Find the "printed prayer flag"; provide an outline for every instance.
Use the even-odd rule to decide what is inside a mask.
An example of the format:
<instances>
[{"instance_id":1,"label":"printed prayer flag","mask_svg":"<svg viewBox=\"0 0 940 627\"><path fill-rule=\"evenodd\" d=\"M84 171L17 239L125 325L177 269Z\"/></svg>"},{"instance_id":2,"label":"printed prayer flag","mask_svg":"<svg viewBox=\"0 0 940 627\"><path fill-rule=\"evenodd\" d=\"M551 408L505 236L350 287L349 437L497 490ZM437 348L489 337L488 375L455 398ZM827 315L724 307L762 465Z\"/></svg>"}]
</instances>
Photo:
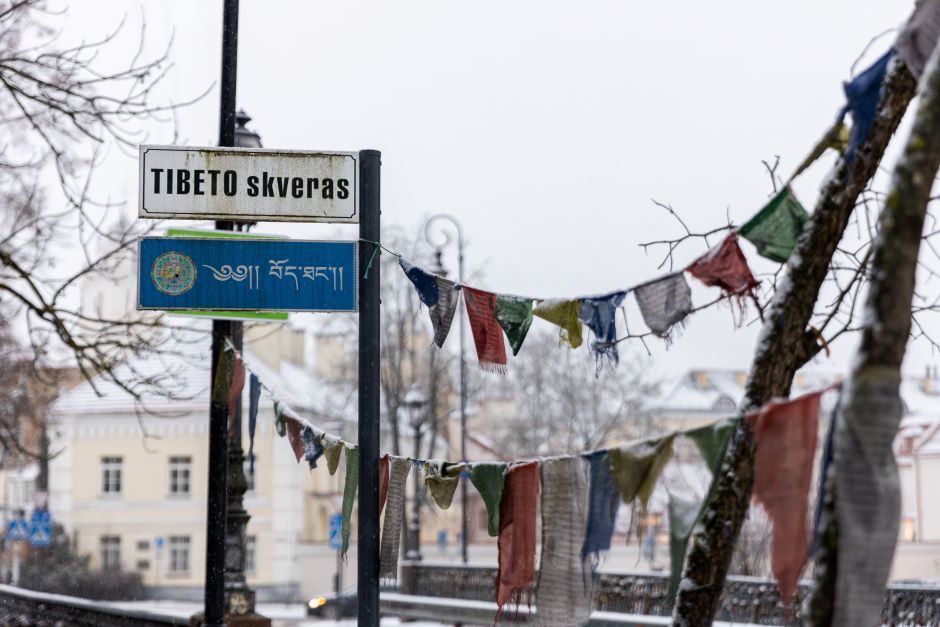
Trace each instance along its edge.
<instances>
[{"instance_id":1,"label":"printed prayer flag","mask_svg":"<svg viewBox=\"0 0 940 627\"><path fill-rule=\"evenodd\" d=\"M380 516L384 509L387 498L388 487L390 476L390 457L388 453L382 453L380 457L380 508L379 510Z\"/></svg>"},{"instance_id":2,"label":"printed prayer flag","mask_svg":"<svg viewBox=\"0 0 940 627\"><path fill-rule=\"evenodd\" d=\"M448 334L458 305L459 293L455 288L455 284L447 279L432 274L412 264L403 258L399 258L399 264L417 291L420 301L428 307L434 333L434 343L441 348Z\"/></svg>"},{"instance_id":3,"label":"printed prayer flag","mask_svg":"<svg viewBox=\"0 0 940 627\"><path fill-rule=\"evenodd\" d=\"M645 324L658 337L671 341L673 327L681 323L693 309L691 298L691 290L682 272L677 272L634 288L633 292Z\"/></svg>"},{"instance_id":4,"label":"printed prayer flag","mask_svg":"<svg viewBox=\"0 0 940 627\"><path fill-rule=\"evenodd\" d=\"M343 517L341 530L342 542L341 555L344 560L348 551L352 512L356 498L356 494L358 486L359 464L359 450L355 447L348 447L346 450L346 465L342 506L342 513Z\"/></svg>"},{"instance_id":5,"label":"printed prayer flag","mask_svg":"<svg viewBox=\"0 0 940 627\"><path fill-rule=\"evenodd\" d=\"M442 509L449 509L458 485L460 476L467 464L447 462L439 459L425 461L423 469L423 477L425 485L435 503Z\"/></svg>"},{"instance_id":6,"label":"printed prayer flag","mask_svg":"<svg viewBox=\"0 0 940 627\"><path fill-rule=\"evenodd\" d=\"M484 502L488 516L488 534L492 537L499 536L500 507L504 486L507 464L500 462L478 462L472 464L470 470L470 481L477 490Z\"/></svg>"},{"instance_id":7,"label":"printed prayer flag","mask_svg":"<svg viewBox=\"0 0 940 627\"><path fill-rule=\"evenodd\" d=\"M587 516L587 464L582 457L566 456L546 459L541 462L541 518L542 522L541 553L537 593L538 624L543 625L584 625L590 616L593 577L590 572L585 572L580 555L581 543L585 533Z\"/></svg>"},{"instance_id":8,"label":"printed prayer flag","mask_svg":"<svg viewBox=\"0 0 940 627\"><path fill-rule=\"evenodd\" d=\"M844 110L852 115L852 124L849 143L845 156L846 163L850 163L854 158L856 151L867 138L875 119L882 84L889 64L895 53L893 47L854 79L849 82L844 83L843 88L847 101Z\"/></svg>"},{"instance_id":9,"label":"printed prayer flag","mask_svg":"<svg viewBox=\"0 0 940 627\"><path fill-rule=\"evenodd\" d=\"M754 291L759 283L753 276L738 242L737 234L731 231L720 244L714 247L691 264L686 271L707 286L720 288L724 296L729 298L734 297L738 303L738 307L743 315L744 307L744 299L747 295L755 299Z\"/></svg>"},{"instance_id":10,"label":"printed prayer flag","mask_svg":"<svg viewBox=\"0 0 940 627\"><path fill-rule=\"evenodd\" d=\"M233 428L238 402L243 391L246 377L244 364L240 355L235 353L233 359L233 366L231 382L229 387L228 402L229 431Z\"/></svg>"},{"instance_id":11,"label":"printed prayer flag","mask_svg":"<svg viewBox=\"0 0 940 627\"><path fill-rule=\"evenodd\" d=\"M791 254L809 216L797 199L790 187L786 186L771 199L761 210L739 229L739 234L754 245L761 256L780 263L785 263Z\"/></svg>"},{"instance_id":12,"label":"printed prayer flag","mask_svg":"<svg viewBox=\"0 0 940 627\"><path fill-rule=\"evenodd\" d=\"M275 426L278 436L285 437L287 433L285 419L286 421L286 414L285 416L286 409L285 405L279 401L275 400L273 404L274 408L275 422Z\"/></svg>"},{"instance_id":13,"label":"printed prayer flag","mask_svg":"<svg viewBox=\"0 0 940 627\"><path fill-rule=\"evenodd\" d=\"M581 324L579 317L581 306L580 300L550 299L544 299L534 309L532 314L560 327L560 338L562 342L568 344L570 348L577 348L583 343Z\"/></svg>"},{"instance_id":14,"label":"printed prayer flag","mask_svg":"<svg viewBox=\"0 0 940 627\"><path fill-rule=\"evenodd\" d=\"M288 441L292 449L298 464L304 457L305 448L302 433L303 425L298 421L292 418L287 418L287 433Z\"/></svg>"},{"instance_id":15,"label":"printed prayer flag","mask_svg":"<svg viewBox=\"0 0 940 627\"><path fill-rule=\"evenodd\" d=\"M648 502L664 466L672 456L675 433L663 437L640 440L607 450L611 471L619 487L621 498L625 503L632 503L635 499L639 499L641 517L645 512Z\"/></svg>"},{"instance_id":16,"label":"printed prayer flag","mask_svg":"<svg viewBox=\"0 0 940 627\"><path fill-rule=\"evenodd\" d=\"M496 600L498 608L496 620L500 619L505 604L512 601L518 604L525 600L531 601L530 595L535 586L536 528L540 486L539 477L539 462L512 463L507 469L504 491L500 509L500 528L498 542L498 568L496 580Z\"/></svg>"},{"instance_id":17,"label":"printed prayer flag","mask_svg":"<svg viewBox=\"0 0 940 627\"><path fill-rule=\"evenodd\" d=\"M940 37L940 0L919 0L915 5L914 11L898 37L896 44L898 54L915 78L919 80L934 49Z\"/></svg>"},{"instance_id":18,"label":"printed prayer flag","mask_svg":"<svg viewBox=\"0 0 940 627\"><path fill-rule=\"evenodd\" d=\"M316 468L316 463L322 456L324 452L322 441L323 432L309 425L304 425L302 435L304 450L303 457L308 462L310 469Z\"/></svg>"},{"instance_id":19,"label":"printed prayer flag","mask_svg":"<svg viewBox=\"0 0 940 627\"><path fill-rule=\"evenodd\" d=\"M609 551L615 522L620 503L619 490L611 472L607 450L593 452L585 455L589 466L589 493L587 525L581 551L582 561L590 558L596 562L600 552Z\"/></svg>"},{"instance_id":20,"label":"printed prayer flag","mask_svg":"<svg viewBox=\"0 0 940 627\"><path fill-rule=\"evenodd\" d=\"M335 475L339 465L341 454L344 449L344 445L340 439L335 436L325 434L322 439L324 450L324 455L327 460L328 471L331 476Z\"/></svg>"},{"instance_id":21,"label":"printed prayer flag","mask_svg":"<svg viewBox=\"0 0 940 627\"><path fill-rule=\"evenodd\" d=\"M391 455L388 487L386 501L387 510L384 517L380 550L380 559L379 578L386 580L396 580L398 572L398 563L402 521L404 512L405 488L407 477L411 468L411 461L406 458Z\"/></svg>"},{"instance_id":22,"label":"printed prayer flag","mask_svg":"<svg viewBox=\"0 0 940 627\"><path fill-rule=\"evenodd\" d=\"M533 317L533 308L534 300L530 298L505 295L498 295L496 302L496 317L507 337L514 356L518 354L531 325Z\"/></svg>"},{"instance_id":23,"label":"printed prayer flag","mask_svg":"<svg viewBox=\"0 0 940 627\"><path fill-rule=\"evenodd\" d=\"M468 316L480 367L483 371L507 374L507 359L502 329L496 317L496 307L497 295L465 286L461 286L461 290L464 294Z\"/></svg>"},{"instance_id":24,"label":"printed prayer flag","mask_svg":"<svg viewBox=\"0 0 940 627\"><path fill-rule=\"evenodd\" d=\"M809 497L817 439L820 393L814 393L789 401L774 401L764 406L759 413L747 417L753 427L756 441L754 499L763 506L773 524L771 544L771 564L784 604L789 604L808 556L808 519Z\"/></svg>"},{"instance_id":25,"label":"printed prayer flag","mask_svg":"<svg viewBox=\"0 0 940 627\"><path fill-rule=\"evenodd\" d=\"M612 365L616 365L619 360L616 332L616 315L617 309L622 303L626 295L627 291L619 291L600 296L582 298L579 313L579 319L587 325L594 335L594 340L591 345L591 350L595 354L598 372L602 364L602 357L606 356Z\"/></svg>"},{"instance_id":26,"label":"printed prayer flag","mask_svg":"<svg viewBox=\"0 0 940 627\"><path fill-rule=\"evenodd\" d=\"M790 181L794 179L808 168L829 149L834 149L842 156L847 150L850 134L850 128L842 121L841 116L816 144L804 160L799 165L791 176Z\"/></svg>"},{"instance_id":27,"label":"printed prayer flag","mask_svg":"<svg viewBox=\"0 0 940 627\"><path fill-rule=\"evenodd\" d=\"M249 402L248 421L249 443L248 457L250 474L254 475L254 455L253 451L261 389L260 379L252 372L249 379Z\"/></svg>"}]
</instances>

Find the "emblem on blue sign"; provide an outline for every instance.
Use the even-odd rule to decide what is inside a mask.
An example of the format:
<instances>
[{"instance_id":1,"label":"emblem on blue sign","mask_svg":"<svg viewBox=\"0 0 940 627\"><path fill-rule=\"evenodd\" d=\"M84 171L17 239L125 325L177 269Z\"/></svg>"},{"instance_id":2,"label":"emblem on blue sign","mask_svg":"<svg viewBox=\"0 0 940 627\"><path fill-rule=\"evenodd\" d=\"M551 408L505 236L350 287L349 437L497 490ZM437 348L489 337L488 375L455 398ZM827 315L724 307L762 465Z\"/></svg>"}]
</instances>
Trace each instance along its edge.
<instances>
[{"instance_id":1,"label":"emblem on blue sign","mask_svg":"<svg viewBox=\"0 0 940 627\"><path fill-rule=\"evenodd\" d=\"M151 271L151 277L156 289L165 294L173 296L184 294L192 288L196 281L197 272L196 267L190 257L182 253L172 251L161 254L154 260Z\"/></svg>"}]
</instances>

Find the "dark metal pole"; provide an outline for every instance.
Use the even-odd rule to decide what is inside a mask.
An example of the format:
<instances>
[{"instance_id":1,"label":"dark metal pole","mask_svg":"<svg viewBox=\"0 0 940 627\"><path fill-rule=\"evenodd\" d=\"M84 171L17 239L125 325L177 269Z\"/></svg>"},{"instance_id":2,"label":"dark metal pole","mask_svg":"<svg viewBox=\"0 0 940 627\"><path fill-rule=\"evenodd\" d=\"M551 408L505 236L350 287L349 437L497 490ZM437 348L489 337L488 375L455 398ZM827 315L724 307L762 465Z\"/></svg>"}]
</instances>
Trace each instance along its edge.
<instances>
[{"instance_id":1,"label":"dark metal pole","mask_svg":"<svg viewBox=\"0 0 940 627\"><path fill-rule=\"evenodd\" d=\"M228 456L228 433L227 394L218 386L212 385L210 405L210 429L207 513L206 566L204 590L204 627L224 627L224 568ZM233 147L235 136L235 106L237 70L238 0L225 0L223 14L222 58L221 68L219 146ZM224 320L214 320L212 330L212 348L211 381L215 381L216 373L226 340L232 338L234 323ZM216 221L216 229L233 230L232 221Z\"/></svg>"},{"instance_id":2,"label":"dark metal pole","mask_svg":"<svg viewBox=\"0 0 940 627\"><path fill-rule=\"evenodd\" d=\"M359 241L359 372L358 393L359 411L358 434L360 463L358 494L358 626L363 627L377 627L379 623L379 525L380 365L380 273L379 252L373 244ZM380 243L380 178L381 152L374 150L364 150L359 153L359 185L360 239Z\"/></svg>"},{"instance_id":3,"label":"dark metal pole","mask_svg":"<svg viewBox=\"0 0 940 627\"><path fill-rule=\"evenodd\" d=\"M460 366L459 370L460 382L460 396L461 460L467 463L467 436L468 432L466 407L467 403L467 390L468 386L464 345L465 341L465 315L459 315L459 342ZM463 564L468 564L468 535L469 529L468 518L468 486L469 480L460 481L461 489L461 555ZM464 242L462 233L458 223L458 281L462 284L464 280Z\"/></svg>"}]
</instances>

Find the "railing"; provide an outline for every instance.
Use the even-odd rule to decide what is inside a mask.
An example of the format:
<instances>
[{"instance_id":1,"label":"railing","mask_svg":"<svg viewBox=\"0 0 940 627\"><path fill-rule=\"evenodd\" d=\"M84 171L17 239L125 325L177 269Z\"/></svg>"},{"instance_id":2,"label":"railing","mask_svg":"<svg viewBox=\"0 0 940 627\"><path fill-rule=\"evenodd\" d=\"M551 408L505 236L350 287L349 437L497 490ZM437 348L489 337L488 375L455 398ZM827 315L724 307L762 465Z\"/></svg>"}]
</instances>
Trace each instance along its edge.
<instances>
[{"instance_id":1,"label":"railing","mask_svg":"<svg viewBox=\"0 0 940 627\"><path fill-rule=\"evenodd\" d=\"M94 601L79 598L33 591L6 585L0 585L0 624L54 625L67 625L113 627L131 626L138 627L188 626L190 621L186 618L170 617L146 611L105 607Z\"/></svg>"},{"instance_id":2,"label":"railing","mask_svg":"<svg viewBox=\"0 0 940 627\"><path fill-rule=\"evenodd\" d=\"M809 588L808 584L802 583L788 607L781 602L776 584L764 579L748 577L729 577L725 585L717 619L734 623L793 626L799 625L799 607ZM663 617L672 615L673 600L669 594L670 576L650 573L601 573L595 583L593 610L607 613ZM462 566L406 563L403 567L400 588L403 594L473 601L494 601L496 569L491 567ZM940 625L940 587L894 584L887 588L881 623L888 626Z\"/></svg>"}]
</instances>

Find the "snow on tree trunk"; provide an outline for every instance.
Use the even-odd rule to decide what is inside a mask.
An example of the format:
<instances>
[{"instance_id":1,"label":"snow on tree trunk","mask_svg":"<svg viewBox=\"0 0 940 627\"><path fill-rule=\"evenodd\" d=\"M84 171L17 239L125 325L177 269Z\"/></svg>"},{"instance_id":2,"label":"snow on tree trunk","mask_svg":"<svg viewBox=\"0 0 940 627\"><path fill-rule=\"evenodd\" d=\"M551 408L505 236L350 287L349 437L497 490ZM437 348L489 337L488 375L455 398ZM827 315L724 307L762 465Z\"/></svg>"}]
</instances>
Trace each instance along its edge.
<instances>
[{"instance_id":1,"label":"snow on tree trunk","mask_svg":"<svg viewBox=\"0 0 940 627\"><path fill-rule=\"evenodd\" d=\"M940 46L934 52L922 81L920 102L908 142L894 172L891 188L881 215L879 232L876 239L860 346L842 398L836 420L835 456L832 471L835 498L827 499L825 515L825 541L819 549L813 594L809 602L810 624L820 627L831 625L879 625L885 586L890 570L898 534L900 511L900 485L892 445L904 410L899 394L900 370L911 329L911 310L918 254L931 190L940 164Z\"/></svg>"},{"instance_id":2,"label":"snow on tree trunk","mask_svg":"<svg viewBox=\"0 0 940 627\"><path fill-rule=\"evenodd\" d=\"M895 61L886 76L874 125L851 163L840 162L822 190L814 212L788 261L786 275L779 286L767 314L749 375L742 407L744 411L758 407L776 396L788 396L795 371L818 351L816 336L807 327L833 254L849 220L859 195L871 178L914 93L916 85L911 73L901 62ZM673 626L680 627L711 625L716 613L735 544L749 506L754 478L754 436L747 421L741 421L731 441L717 479L717 486L694 532L674 611Z\"/></svg>"}]
</instances>

